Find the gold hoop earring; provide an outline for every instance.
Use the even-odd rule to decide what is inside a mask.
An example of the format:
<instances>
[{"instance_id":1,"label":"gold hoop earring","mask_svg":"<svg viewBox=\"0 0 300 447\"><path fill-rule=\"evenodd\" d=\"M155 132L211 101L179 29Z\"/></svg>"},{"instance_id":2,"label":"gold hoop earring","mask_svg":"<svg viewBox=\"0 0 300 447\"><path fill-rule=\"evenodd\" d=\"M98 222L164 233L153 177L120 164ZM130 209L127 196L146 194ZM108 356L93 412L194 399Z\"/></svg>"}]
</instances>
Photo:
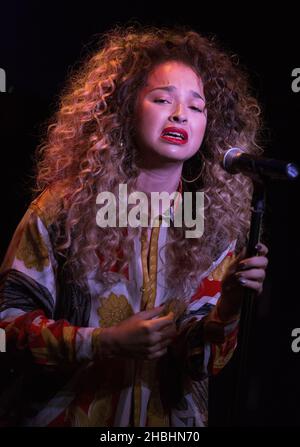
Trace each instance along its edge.
<instances>
[{"instance_id":1,"label":"gold hoop earring","mask_svg":"<svg viewBox=\"0 0 300 447\"><path fill-rule=\"evenodd\" d=\"M197 177L191 180L189 180L185 179L181 174L181 178L187 183L192 183L199 179L202 173L202 170L201 170Z\"/></svg>"}]
</instances>

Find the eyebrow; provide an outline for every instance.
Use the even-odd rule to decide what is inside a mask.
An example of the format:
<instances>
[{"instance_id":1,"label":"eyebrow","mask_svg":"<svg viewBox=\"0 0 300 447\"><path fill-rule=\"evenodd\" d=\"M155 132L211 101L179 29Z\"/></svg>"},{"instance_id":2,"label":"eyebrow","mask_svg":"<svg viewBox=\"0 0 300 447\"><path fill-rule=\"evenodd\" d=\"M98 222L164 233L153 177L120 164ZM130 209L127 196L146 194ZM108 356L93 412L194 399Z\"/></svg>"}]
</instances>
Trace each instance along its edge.
<instances>
[{"instance_id":1,"label":"eyebrow","mask_svg":"<svg viewBox=\"0 0 300 447\"><path fill-rule=\"evenodd\" d=\"M149 91L151 92L155 90L162 90L170 92L174 92L172 91L176 90L176 87L171 85L172 86L159 86L152 89ZM193 97L203 100L205 102L204 98L197 92L193 90L190 90L190 94L191 93Z\"/></svg>"}]
</instances>

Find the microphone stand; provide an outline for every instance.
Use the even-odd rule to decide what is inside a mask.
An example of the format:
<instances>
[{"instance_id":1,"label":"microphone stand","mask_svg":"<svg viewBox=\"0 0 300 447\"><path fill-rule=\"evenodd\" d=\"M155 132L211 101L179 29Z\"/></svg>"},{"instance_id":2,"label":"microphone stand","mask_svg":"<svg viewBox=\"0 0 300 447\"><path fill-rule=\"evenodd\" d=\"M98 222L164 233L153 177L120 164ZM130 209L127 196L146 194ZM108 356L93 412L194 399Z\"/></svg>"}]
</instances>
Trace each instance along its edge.
<instances>
[{"instance_id":1,"label":"microphone stand","mask_svg":"<svg viewBox=\"0 0 300 447\"><path fill-rule=\"evenodd\" d=\"M242 168L242 172L252 178L253 182L253 191L251 208L252 214L246 257L252 257L257 255L256 246L260 238L262 219L265 207L265 193L268 180L272 178L277 179L291 180L293 181L299 177L299 171L297 166L293 163L288 163L275 160L260 159L256 160L251 159L238 148L231 148L225 155L223 162L224 169L233 174L240 171L233 166L238 161ZM251 332L253 324L253 311L256 292L249 289L245 289L244 298L242 302L241 317L238 338L238 344L236 352L236 377L230 414L230 426L242 425L242 417L247 396L246 389L246 372L248 351ZM231 158L233 153L236 157Z\"/></svg>"},{"instance_id":2,"label":"microphone stand","mask_svg":"<svg viewBox=\"0 0 300 447\"><path fill-rule=\"evenodd\" d=\"M246 391L245 386L246 382L247 360L249 346L249 342L252 328L254 303L256 292L247 288L244 293L244 298L242 303L241 316L238 338L237 353L237 362L236 383L234 383L234 388L230 419L230 426L235 426L240 425L242 421L243 409L245 405L246 397ZM265 207L265 184L262 176L254 178L253 185L253 191L251 209L252 213L248 244L247 248L246 257L252 257L257 255L257 251L255 247L259 241L260 237L262 220Z\"/></svg>"}]
</instances>

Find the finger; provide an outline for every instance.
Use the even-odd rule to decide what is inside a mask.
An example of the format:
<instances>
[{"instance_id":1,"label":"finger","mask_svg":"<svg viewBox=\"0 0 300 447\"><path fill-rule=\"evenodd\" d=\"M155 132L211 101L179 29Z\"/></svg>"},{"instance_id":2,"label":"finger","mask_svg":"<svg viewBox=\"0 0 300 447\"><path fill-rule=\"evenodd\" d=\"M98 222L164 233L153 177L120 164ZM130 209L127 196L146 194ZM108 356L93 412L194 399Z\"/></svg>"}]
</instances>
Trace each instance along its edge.
<instances>
[{"instance_id":1,"label":"finger","mask_svg":"<svg viewBox=\"0 0 300 447\"><path fill-rule=\"evenodd\" d=\"M268 260L266 257L262 256L254 256L256 257L247 258L243 260L237 265L237 269L242 271L243 270L244 270L255 268L261 268L266 269L266 268L268 265Z\"/></svg>"},{"instance_id":2,"label":"finger","mask_svg":"<svg viewBox=\"0 0 300 447\"><path fill-rule=\"evenodd\" d=\"M174 339L177 334L177 332L171 328L167 328L160 332L158 331L152 331L145 342L146 347L147 346L156 346L162 343L168 343Z\"/></svg>"},{"instance_id":3,"label":"finger","mask_svg":"<svg viewBox=\"0 0 300 447\"><path fill-rule=\"evenodd\" d=\"M147 355L147 357L145 357L149 360L152 360L162 357L162 356L167 354L167 348L163 348L165 349L162 349L152 354Z\"/></svg>"},{"instance_id":4,"label":"finger","mask_svg":"<svg viewBox=\"0 0 300 447\"><path fill-rule=\"evenodd\" d=\"M263 290L262 283L257 281L247 279L243 278L241 279L240 280L240 284L244 287L248 288L255 291L260 294L262 291Z\"/></svg>"},{"instance_id":5,"label":"finger","mask_svg":"<svg viewBox=\"0 0 300 447\"><path fill-rule=\"evenodd\" d=\"M173 317L174 315L173 313L169 313L167 316L161 317L156 319L151 322L151 329L155 330L156 331L160 331L165 328L170 327L174 325L174 321Z\"/></svg>"},{"instance_id":6,"label":"finger","mask_svg":"<svg viewBox=\"0 0 300 447\"><path fill-rule=\"evenodd\" d=\"M147 346L157 346L157 345L166 343L167 344L171 343L177 335L177 332L175 324L172 324L172 326L168 326L162 329L160 330L162 331L153 330L153 327L151 327L151 334L150 334L146 343Z\"/></svg>"},{"instance_id":7,"label":"finger","mask_svg":"<svg viewBox=\"0 0 300 447\"><path fill-rule=\"evenodd\" d=\"M266 245L260 242L256 245L255 249L256 248L259 254L265 256L267 255L269 251Z\"/></svg>"},{"instance_id":8,"label":"finger","mask_svg":"<svg viewBox=\"0 0 300 447\"><path fill-rule=\"evenodd\" d=\"M146 347L148 352L149 353L153 353L157 351L165 348L171 344L173 340L171 339L173 338L167 338L165 339L161 339L155 341L157 342L148 343L150 344Z\"/></svg>"},{"instance_id":9,"label":"finger","mask_svg":"<svg viewBox=\"0 0 300 447\"><path fill-rule=\"evenodd\" d=\"M234 259L234 261L239 261L245 257L246 255L247 250L245 246L237 255Z\"/></svg>"},{"instance_id":10,"label":"finger","mask_svg":"<svg viewBox=\"0 0 300 447\"><path fill-rule=\"evenodd\" d=\"M160 306L152 309L139 312L139 314L143 319L148 320L153 318L159 315L163 312L165 304Z\"/></svg>"},{"instance_id":11,"label":"finger","mask_svg":"<svg viewBox=\"0 0 300 447\"><path fill-rule=\"evenodd\" d=\"M235 275L238 278L236 279L241 279L241 278L258 281L263 282L265 278L266 274L264 269L248 269L250 270L236 272Z\"/></svg>"},{"instance_id":12,"label":"finger","mask_svg":"<svg viewBox=\"0 0 300 447\"><path fill-rule=\"evenodd\" d=\"M170 339L174 339L177 335L177 330L175 326L170 326L172 327L168 327L159 332L160 338L161 340Z\"/></svg>"},{"instance_id":13,"label":"finger","mask_svg":"<svg viewBox=\"0 0 300 447\"><path fill-rule=\"evenodd\" d=\"M165 348L172 344L173 340L173 338L171 337L169 338L167 338L162 341L161 342L160 347L161 345L161 349Z\"/></svg>"}]
</instances>

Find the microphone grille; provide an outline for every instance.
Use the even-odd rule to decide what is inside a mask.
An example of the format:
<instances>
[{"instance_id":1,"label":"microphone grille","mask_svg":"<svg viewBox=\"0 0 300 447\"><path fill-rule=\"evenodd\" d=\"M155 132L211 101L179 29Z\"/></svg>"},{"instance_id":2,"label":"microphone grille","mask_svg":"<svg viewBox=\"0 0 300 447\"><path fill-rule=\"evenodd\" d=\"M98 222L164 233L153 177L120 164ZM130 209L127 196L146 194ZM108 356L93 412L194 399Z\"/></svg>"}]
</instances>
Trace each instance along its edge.
<instances>
[{"instance_id":1,"label":"microphone grille","mask_svg":"<svg viewBox=\"0 0 300 447\"><path fill-rule=\"evenodd\" d=\"M242 149L235 147L233 147L226 151L223 158L223 168L227 171L232 173L233 163L236 157L237 156L238 156L244 152Z\"/></svg>"}]
</instances>

